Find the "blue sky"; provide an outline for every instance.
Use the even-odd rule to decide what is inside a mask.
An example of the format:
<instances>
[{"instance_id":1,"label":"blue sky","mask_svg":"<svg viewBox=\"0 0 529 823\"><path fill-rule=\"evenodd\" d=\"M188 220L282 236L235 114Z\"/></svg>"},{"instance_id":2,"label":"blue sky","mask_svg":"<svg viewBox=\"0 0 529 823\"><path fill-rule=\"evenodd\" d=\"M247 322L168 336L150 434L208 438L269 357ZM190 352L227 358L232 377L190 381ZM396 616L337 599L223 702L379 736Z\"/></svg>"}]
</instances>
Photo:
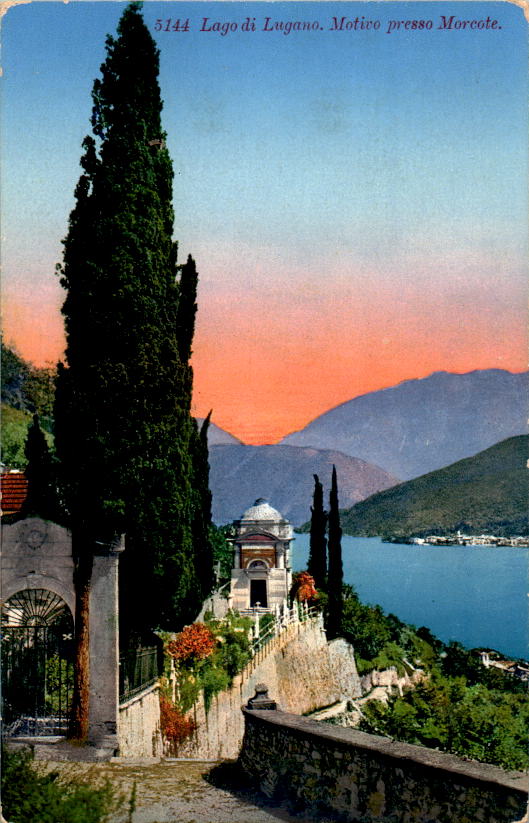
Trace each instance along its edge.
<instances>
[{"instance_id":1,"label":"blue sky","mask_svg":"<svg viewBox=\"0 0 529 823\"><path fill-rule=\"evenodd\" d=\"M197 409L215 408L217 422L241 430L233 397L245 374L257 406L248 405L243 414L254 417L272 391L279 391L287 370L297 384L312 361L311 387L296 390L300 408L275 428L292 428L356 394L445 367L454 370L492 366L520 369L525 362L525 295L527 247L527 29L521 8L505 3L332 3L225 3L145 2L143 16L160 49L164 122L175 170L175 229L183 254L194 253L201 273L200 311L195 354ZM114 32L124 4L86 1L67 3L35 2L10 9L3 19L2 183L4 295L7 333L26 356L56 359L62 345L58 310L62 297L52 270L60 255L79 170L80 144L89 127L91 86L104 56L105 34ZM494 31L446 31L437 29L442 14L465 19L497 19L501 28ZM274 21L318 21L322 30L288 34L261 31L267 15ZM256 32L200 33L202 20L242 23L248 15L256 20ZM379 31L331 31L333 16L380 20ZM432 19L432 30L385 33L391 19ZM155 32L155 22L188 18L189 32ZM319 344L329 329L329 340L342 343L332 369L322 370L329 351ZM421 336L416 327L426 316L433 319L435 334ZM250 438L268 438L265 422ZM263 356L267 360L266 379L259 372ZM230 314L235 296L240 315ZM479 315L475 323L466 324L469 313Z\"/></svg>"}]
</instances>

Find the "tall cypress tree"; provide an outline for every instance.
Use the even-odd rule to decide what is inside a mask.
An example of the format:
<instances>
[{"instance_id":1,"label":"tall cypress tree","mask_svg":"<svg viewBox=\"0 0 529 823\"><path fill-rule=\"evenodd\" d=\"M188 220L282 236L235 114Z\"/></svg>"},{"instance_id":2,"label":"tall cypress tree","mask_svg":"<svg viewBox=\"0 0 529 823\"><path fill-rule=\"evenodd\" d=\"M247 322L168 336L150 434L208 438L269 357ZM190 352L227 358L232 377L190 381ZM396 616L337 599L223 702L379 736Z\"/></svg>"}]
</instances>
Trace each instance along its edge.
<instances>
[{"instance_id":1,"label":"tall cypress tree","mask_svg":"<svg viewBox=\"0 0 529 823\"><path fill-rule=\"evenodd\" d=\"M315 483L314 487L313 502L311 509L310 543L309 548L309 556L307 569L314 579L315 585L318 590L326 590L327 584L327 540L326 536L327 514L323 506L323 487L319 479L318 475L314 474L314 479Z\"/></svg>"},{"instance_id":2,"label":"tall cypress tree","mask_svg":"<svg viewBox=\"0 0 529 823\"><path fill-rule=\"evenodd\" d=\"M25 455L28 461L25 472L28 483L27 494L20 513L20 517L38 516L48 520L58 521L60 517L56 473L55 468L44 433L40 427L39 416L35 414L32 422L28 428L28 433L25 445Z\"/></svg>"},{"instance_id":3,"label":"tall cypress tree","mask_svg":"<svg viewBox=\"0 0 529 823\"><path fill-rule=\"evenodd\" d=\"M189 357L195 317L185 327L181 294L192 292L178 281L177 244L172 241L173 213L171 201L173 172L161 124L162 104L158 82L159 54L142 18L139 3L127 6L119 22L117 38L107 37L107 56L93 88L92 135L84 139L83 172L77 186L64 249L61 282L67 292L63 310L67 336L66 363L59 368L55 410L57 451L60 458L72 532L77 594L76 617L77 660L74 699L74 736L84 737L87 731L88 681L88 609L92 560L97 543L109 541L126 532L126 550L120 561L120 626L123 637L143 639L150 628L177 628L198 612L201 592L193 551L194 496L192 491L194 422L190 414L192 379ZM190 257L180 280L197 282L195 265Z\"/></svg>"},{"instance_id":4,"label":"tall cypress tree","mask_svg":"<svg viewBox=\"0 0 529 823\"><path fill-rule=\"evenodd\" d=\"M342 531L340 523L337 476L335 466L333 466L332 483L329 502L328 541L328 609L327 635L330 640L342 635L343 624L343 570L341 541Z\"/></svg>"},{"instance_id":5,"label":"tall cypress tree","mask_svg":"<svg viewBox=\"0 0 529 823\"><path fill-rule=\"evenodd\" d=\"M214 572L213 549L211 535L211 518L212 496L209 487L209 460L207 436L211 417L211 411L198 431L196 424L192 443L193 465L193 486L195 497L193 533L195 559L197 566L197 574L200 585L201 596L204 600L210 593L214 584Z\"/></svg>"}]
</instances>

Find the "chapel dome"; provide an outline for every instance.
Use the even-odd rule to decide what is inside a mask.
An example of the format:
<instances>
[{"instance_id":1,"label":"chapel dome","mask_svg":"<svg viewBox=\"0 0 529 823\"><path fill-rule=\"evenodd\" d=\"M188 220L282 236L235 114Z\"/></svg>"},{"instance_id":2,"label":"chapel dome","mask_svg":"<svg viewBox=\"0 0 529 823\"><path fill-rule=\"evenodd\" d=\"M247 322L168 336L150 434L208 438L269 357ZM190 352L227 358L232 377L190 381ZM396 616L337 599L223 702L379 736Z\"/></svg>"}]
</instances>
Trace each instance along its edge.
<instances>
[{"instance_id":1,"label":"chapel dome","mask_svg":"<svg viewBox=\"0 0 529 823\"><path fill-rule=\"evenodd\" d=\"M244 512L241 518L241 521L265 521L277 523L283 522L284 520L283 516L277 510L270 506L267 500L263 498L258 498L253 505Z\"/></svg>"}]
</instances>

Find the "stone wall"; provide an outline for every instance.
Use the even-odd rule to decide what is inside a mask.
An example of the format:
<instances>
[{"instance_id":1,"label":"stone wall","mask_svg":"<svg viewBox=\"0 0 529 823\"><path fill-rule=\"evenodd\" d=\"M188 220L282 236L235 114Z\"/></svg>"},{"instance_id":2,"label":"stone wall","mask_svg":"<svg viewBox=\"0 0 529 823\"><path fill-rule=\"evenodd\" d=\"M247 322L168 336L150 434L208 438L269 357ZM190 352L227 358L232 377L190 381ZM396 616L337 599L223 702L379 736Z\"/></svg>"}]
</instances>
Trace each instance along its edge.
<instances>
[{"instance_id":1,"label":"stone wall","mask_svg":"<svg viewBox=\"0 0 529 823\"><path fill-rule=\"evenodd\" d=\"M143 758L158 757L163 754L163 748L160 731L159 685L155 684L120 705L118 723L119 757L139 757Z\"/></svg>"},{"instance_id":2,"label":"stone wall","mask_svg":"<svg viewBox=\"0 0 529 823\"><path fill-rule=\"evenodd\" d=\"M405 689L413 688L416 684L422 680L424 676L424 671L420 669L416 669L409 673L400 676L394 666L384 670L373 670L364 675L360 679L363 694L369 694L375 689L385 689L388 695L392 694L396 688L402 697Z\"/></svg>"},{"instance_id":3,"label":"stone wall","mask_svg":"<svg viewBox=\"0 0 529 823\"><path fill-rule=\"evenodd\" d=\"M352 649L344 640L335 640L328 644L319 620L314 619L301 623L291 624L254 657L248 666L234 680L231 688L215 696L207 713L202 699L198 701L191 713L198 727L194 737L179 747L178 756L202 759L236 758L240 751L244 730L244 721L241 708L255 692L255 686L262 681L268 684L283 710L298 713L306 713L344 698L360 696L361 691Z\"/></svg>"},{"instance_id":4,"label":"stone wall","mask_svg":"<svg viewBox=\"0 0 529 823\"><path fill-rule=\"evenodd\" d=\"M317 818L374 823L497 823L512 823L522 818L526 811L528 783L527 774L506 772L496 767L465 760L433 750L396 742L350 729L337 728L302 717L277 711L244 709L245 731L240 763L245 772L252 777L267 796L286 801L297 811L305 810Z\"/></svg>"}]
</instances>

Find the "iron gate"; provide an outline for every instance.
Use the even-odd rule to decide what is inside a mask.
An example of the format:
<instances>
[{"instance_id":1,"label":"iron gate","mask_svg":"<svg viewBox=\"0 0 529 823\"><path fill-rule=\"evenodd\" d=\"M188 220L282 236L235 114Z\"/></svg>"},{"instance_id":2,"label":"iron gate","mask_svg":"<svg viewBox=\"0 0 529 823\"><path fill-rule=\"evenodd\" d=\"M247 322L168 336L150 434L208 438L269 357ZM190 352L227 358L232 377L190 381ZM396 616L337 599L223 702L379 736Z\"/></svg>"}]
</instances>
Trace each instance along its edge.
<instances>
[{"instance_id":1,"label":"iron gate","mask_svg":"<svg viewBox=\"0 0 529 823\"><path fill-rule=\"evenodd\" d=\"M55 735L66 733L73 686L73 620L67 606L58 596L44 590L26 590L9 599L5 604L2 619L2 691L3 713L6 734L13 736Z\"/></svg>"}]
</instances>

